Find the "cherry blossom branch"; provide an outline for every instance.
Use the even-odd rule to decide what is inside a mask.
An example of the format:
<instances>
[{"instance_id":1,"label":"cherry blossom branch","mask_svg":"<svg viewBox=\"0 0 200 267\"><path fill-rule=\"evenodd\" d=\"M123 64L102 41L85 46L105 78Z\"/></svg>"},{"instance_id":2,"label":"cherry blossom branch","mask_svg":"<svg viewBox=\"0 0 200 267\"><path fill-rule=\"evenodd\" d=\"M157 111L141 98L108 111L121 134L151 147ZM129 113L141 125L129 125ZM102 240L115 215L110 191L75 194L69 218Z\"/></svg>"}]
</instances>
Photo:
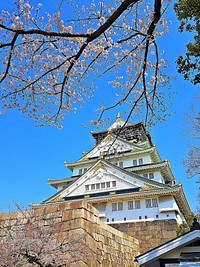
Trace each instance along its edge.
<instances>
[{"instance_id":1,"label":"cherry blossom branch","mask_svg":"<svg viewBox=\"0 0 200 267\"><path fill-rule=\"evenodd\" d=\"M107 108L103 109L99 117L98 121L102 121L101 120L105 112L118 106L119 105L120 105L128 98L130 94L137 84L142 74L142 72L140 72L135 82L126 95L126 96L119 101L115 104ZM139 101L137 100L134 102L136 103ZM139 100L141 99L139 96ZM143 93L142 94L143 96ZM134 106L135 108L135 105Z\"/></svg>"},{"instance_id":2,"label":"cherry blossom branch","mask_svg":"<svg viewBox=\"0 0 200 267\"><path fill-rule=\"evenodd\" d=\"M4 79L5 79L8 74L11 63L12 56L15 42L16 42L18 36L17 32L14 36L10 46L11 46L10 49L8 60L7 66L6 67L5 72L1 79L0 78L0 83L2 83Z\"/></svg>"},{"instance_id":3,"label":"cherry blossom branch","mask_svg":"<svg viewBox=\"0 0 200 267\"><path fill-rule=\"evenodd\" d=\"M142 69L142 73L139 73L142 75L143 89L142 96L143 94L145 99L146 105L146 116L145 123L146 125L148 114L148 110L151 109L151 112L154 113L154 111L148 99L146 87L146 82L145 73L147 65L148 55L150 40L154 39L153 34L157 24L159 21L161 17L161 0L155 0L154 5L154 17L147 31L147 39L145 38L144 40L143 38L143 42L146 39L146 42L144 57ZM122 102L127 99L130 94L130 93L136 85L138 81L138 78L134 84L134 85L124 98L114 105L110 107L103 110L100 115L99 120L99 122L102 118L104 112L111 109L116 107L117 106ZM154 40L154 45L156 49L156 58L155 75L156 79L155 80L153 94L153 98L151 99L154 99L156 91L157 80L158 66L158 52L156 44ZM131 114L130 113L130 117L129 114L127 118L130 118ZM132 113L132 108L130 112ZM110 69L108 67L108 69L106 71ZM132 106L135 107L135 105Z\"/></svg>"},{"instance_id":4,"label":"cherry blossom branch","mask_svg":"<svg viewBox=\"0 0 200 267\"><path fill-rule=\"evenodd\" d=\"M144 8L144 17L141 12L143 4L136 6L142 0L125 0L120 3L108 4L102 2L98 7L92 4L86 8L85 18L79 13L72 16L71 25L65 24L58 13L51 15L47 13L45 20L40 17L38 8L31 7L29 3L19 3L17 12L10 16L4 10L0 22L0 28L5 41L0 43L3 71L0 75L0 83L4 86L0 98L4 109L16 107L23 112L28 112L31 117L35 116L35 120L57 121L69 111L75 109L75 105L83 101L85 97L89 98L93 84L98 78L111 72L115 72L116 78L109 82L113 87L117 86L123 90L124 97L105 111L109 110L130 99L130 92L136 97L144 92L141 102L146 108L146 119L149 113L154 114L155 106L160 100L160 94L157 94L157 88L161 80L158 49L155 40L158 35L157 26L161 18L161 9L164 4L161 0L152 0L154 10L151 5ZM127 74L119 86L117 84L121 66L124 68L123 73ZM95 74L90 81L88 78L91 74ZM159 26L164 28L164 21ZM155 54L154 59L152 52L154 48ZM91 80L91 88L88 84Z\"/></svg>"},{"instance_id":5,"label":"cherry blossom branch","mask_svg":"<svg viewBox=\"0 0 200 267\"><path fill-rule=\"evenodd\" d=\"M15 29L9 28L1 24L0 23L0 28L5 29L14 33L18 35L40 35L48 37L66 37L70 38L75 37L80 38L89 38L90 36L90 34L76 33L72 34L72 33L61 32L56 32L46 31L39 29L31 29L27 30L21 29Z\"/></svg>"}]
</instances>

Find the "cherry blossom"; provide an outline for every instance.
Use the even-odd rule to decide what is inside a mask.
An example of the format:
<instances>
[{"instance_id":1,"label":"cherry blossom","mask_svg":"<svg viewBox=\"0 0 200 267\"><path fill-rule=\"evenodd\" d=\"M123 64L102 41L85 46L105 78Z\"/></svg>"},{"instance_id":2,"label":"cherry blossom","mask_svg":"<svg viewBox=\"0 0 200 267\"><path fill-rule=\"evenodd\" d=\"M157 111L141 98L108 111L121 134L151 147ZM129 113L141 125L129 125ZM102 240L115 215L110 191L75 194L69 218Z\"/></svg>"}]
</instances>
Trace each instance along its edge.
<instances>
[{"instance_id":1,"label":"cherry blossom","mask_svg":"<svg viewBox=\"0 0 200 267\"><path fill-rule=\"evenodd\" d=\"M163 119L162 113L164 108L165 88L169 80L164 71L167 66L164 56L163 49L159 50L156 40L168 32L168 23L164 15L170 1L154 0L149 1L139 0L89 1L87 6L79 4L75 1L60 1L59 11L52 12L43 9L44 0L37 4L21 0L15 0L11 11L2 10L0 14L0 50L1 66L0 81L1 85L0 104L0 110L3 114L7 109L16 108L21 112L27 114L39 124L54 124L59 125L67 113L73 112L93 95L96 85L101 88L100 78L105 77L108 82L108 88L114 87L118 96L113 105L100 110L99 117L99 122L105 112L124 103L129 105L129 116L134 112L144 112L147 120L151 121L153 117L159 119Z\"/></svg>"}]
</instances>

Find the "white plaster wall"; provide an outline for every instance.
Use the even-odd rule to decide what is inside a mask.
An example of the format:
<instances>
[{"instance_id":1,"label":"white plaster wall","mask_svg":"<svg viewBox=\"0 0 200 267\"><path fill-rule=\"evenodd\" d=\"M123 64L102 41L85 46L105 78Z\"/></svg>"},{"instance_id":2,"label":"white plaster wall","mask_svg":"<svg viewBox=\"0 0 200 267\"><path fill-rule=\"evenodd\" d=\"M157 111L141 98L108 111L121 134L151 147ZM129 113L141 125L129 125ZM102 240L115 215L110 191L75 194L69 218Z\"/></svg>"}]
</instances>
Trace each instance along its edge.
<instances>
[{"instance_id":1,"label":"white plaster wall","mask_svg":"<svg viewBox=\"0 0 200 267\"><path fill-rule=\"evenodd\" d=\"M113 165L115 163L123 162L123 167L129 167L133 166L133 161L135 158L138 162L142 157L143 161L143 164L147 164L152 163L151 157L148 155L141 155L143 156L134 157L123 159L123 156L121 159L117 159L113 161L111 161ZM73 176L79 175L79 169L83 169L85 168L89 169L92 165L90 164L86 164L88 165L84 165L77 167L76 166L73 170ZM98 152L98 157L99 155L99 150ZM97 151L95 154L96 155Z\"/></svg>"},{"instance_id":2,"label":"white plaster wall","mask_svg":"<svg viewBox=\"0 0 200 267\"><path fill-rule=\"evenodd\" d=\"M152 180L162 183L164 183L164 180L160 172L158 171L152 173L154 173L154 179Z\"/></svg>"},{"instance_id":3,"label":"white plaster wall","mask_svg":"<svg viewBox=\"0 0 200 267\"><path fill-rule=\"evenodd\" d=\"M133 160L135 160L136 159L138 163L139 159L143 158L141 159L143 159L143 164L147 164L152 163L151 159L149 155L141 155L141 156L129 158L123 159L123 158L115 162L121 162L125 163L122 165L125 167L132 167L133 165Z\"/></svg>"},{"instance_id":4,"label":"white plaster wall","mask_svg":"<svg viewBox=\"0 0 200 267\"><path fill-rule=\"evenodd\" d=\"M141 205L141 209L136 209L128 210L128 201L124 202L123 203L123 210L119 211L112 211L112 203L107 203L105 212L104 213L106 217L101 219L103 220L101 221L107 222L107 219L109 219L109 223L116 222L125 222L124 218L126 218L126 222L131 221L142 221L159 220L176 219L176 215L175 212L168 212L164 214L159 212L159 208L158 207L146 208L145 199L142 200L140 200ZM158 215L158 218L156 218L156 215ZM139 216L141 216L141 219L139 219ZM145 216L147 216L147 219L145 219ZM114 221L111 220L114 219ZM98 210L98 205L97 208Z\"/></svg>"},{"instance_id":5,"label":"white plaster wall","mask_svg":"<svg viewBox=\"0 0 200 267\"><path fill-rule=\"evenodd\" d=\"M179 209L173 196L163 196L165 197L160 197L159 202L159 209L163 211L164 213L164 211L169 209L174 210L180 211L179 210Z\"/></svg>"},{"instance_id":6,"label":"white plaster wall","mask_svg":"<svg viewBox=\"0 0 200 267\"><path fill-rule=\"evenodd\" d=\"M98 178L98 173L96 173L90 178L85 177L85 181L84 178L84 177L72 185L74 189L71 193L66 196L71 196L87 194L102 192L112 191L114 190L131 188L135 187L134 185L127 182L118 178L119 177L115 176L117 174L108 174L104 173L101 179ZM112 181L116 181L116 187L112 187L112 184L111 187L109 188L103 188L91 190L85 190L85 186L88 185L106 182L110 182L112 183Z\"/></svg>"},{"instance_id":7,"label":"white plaster wall","mask_svg":"<svg viewBox=\"0 0 200 267\"><path fill-rule=\"evenodd\" d=\"M148 155L144 156L143 157L143 164L147 164L152 163L151 157Z\"/></svg>"}]
</instances>

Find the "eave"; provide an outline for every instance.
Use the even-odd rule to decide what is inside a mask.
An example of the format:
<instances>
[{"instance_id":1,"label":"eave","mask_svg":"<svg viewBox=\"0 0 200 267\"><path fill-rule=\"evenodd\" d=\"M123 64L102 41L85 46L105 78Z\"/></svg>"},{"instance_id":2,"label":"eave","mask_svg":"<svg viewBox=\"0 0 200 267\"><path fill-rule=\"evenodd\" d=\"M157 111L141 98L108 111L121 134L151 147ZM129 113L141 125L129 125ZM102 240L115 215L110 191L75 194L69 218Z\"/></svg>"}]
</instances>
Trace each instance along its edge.
<instances>
[{"instance_id":1,"label":"eave","mask_svg":"<svg viewBox=\"0 0 200 267\"><path fill-rule=\"evenodd\" d=\"M125 169L129 171L141 173L143 173L143 171L148 172L149 170L151 171L160 170L161 173L163 177L166 182L170 182L175 181L175 179L173 175L172 171L169 164L167 160L164 161L155 163L153 163L145 164L137 166L126 167Z\"/></svg>"},{"instance_id":2,"label":"eave","mask_svg":"<svg viewBox=\"0 0 200 267\"><path fill-rule=\"evenodd\" d=\"M184 215L186 219L191 215L191 210L185 195L182 188L182 185L178 184L180 185L176 185L172 188L177 188L177 194L174 195L175 199L176 200L179 207L179 208Z\"/></svg>"},{"instance_id":3,"label":"eave","mask_svg":"<svg viewBox=\"0 0 200 267\"><path fill-rule=\"evenodd\" d=\"M140 151L144 150L143 146L141 146L147 142L144 142L139 145L138 144L131 141L129 141L113 134L112 133L108 133L105 137L99 144L95 146L88 152L84 154L81 158L76 161L77 162L85 161L86 159L90 159L94 158L93 156L89 156L89 154L104 142L106 142L110 141L110 137L111 139L112 137L113 141L112 145L115 146L115 142L117 141L121 141L121 142L126 144L130 146L131 147L129 151L133 151L131 150L135 149L139 151L142 150ZM120 152L119 151L115 153L117 154L120 153L125 153L128 151L124 151ZM108 157L110 155L109 153ZM109 145L108 146L109 148Z\"/></svg>"},{"instance_id":4,"label":"eave","mask_svg":"<svg viewBox=\"0 0 200 267\"><path fill-rule=\"evenodd\" d=\"M91 204L100 203L110 202L121 201L128 201L134 199L143 199L149 197L154 197L169 196L169 195L174 197L180 210L186 219L191 213L191 211L187 201L182 190L181 186L176 186L176 188L162 188L145 190L141 188L138 192L125 193L121 194L117 194L114 190L108 193L107 195L101 196L92 197L92 194L88 193L78 198L78 200L84 200ZM74 197L74 199L67 200L67 198L67 197L60 198L60 193L61 193L66 189L62 189L62 190L58 192L49 198L43 201L41 204L64 201L63 200L66 199L65 201L70 201L70 202L77 201L76 197Z\"/></svg>"},{"instance_id":5,"label":"eave","mask_svg":"<svg viewBox=\"0 0 200 267\"><path fill-rule=\"evenodd\" d=\"M140 190L139 192L129 193L128 193L121 195L114 194L114 191L113 193L103 198L101 197L96 197L92 198L86 197L87 202L92 203L90 204L97 203L109 202L120 201L127 201L133 199L142 199L148 197L157 197L165 195L173 194L174 192L173 190L167 189L153 189L149 190Z\"/></svg>"},{"instance_id":6,"label":"eave","mask_svg":"<svg viewBox=\"0 0 200 267\"><path fill-rule=\"evenodd\" d=\"M77 180L80 176L75 176L73 177L65 178L53 179L49 179L47 180L47 184L50 185L55 188L58 189L59 186L63 185L67 187L69 185Z\"/></svg>"},{"instance_id":7,"label":"eave","mask_svg":"<svg viewBox=\"0 0 200 267\"><path fill-rule=\"evenodd\" d=\"M157 149L154 147L146 149L135 151L130 151L119 153L112 154L108 156L104 156L104 159L107 160L117 159L117 160L129 158L129 157L138 155L139 156L144 155L150 153L151 157L157 162L162 160L157 152ZM66 167L72 171L74 167L76 167L93 163L96 163L99 159L99 157L95 157L97 158L93 158L80 161L81 160L79 160L75 162L64 162L65 167Z\"/></svg>"}]
</instances>

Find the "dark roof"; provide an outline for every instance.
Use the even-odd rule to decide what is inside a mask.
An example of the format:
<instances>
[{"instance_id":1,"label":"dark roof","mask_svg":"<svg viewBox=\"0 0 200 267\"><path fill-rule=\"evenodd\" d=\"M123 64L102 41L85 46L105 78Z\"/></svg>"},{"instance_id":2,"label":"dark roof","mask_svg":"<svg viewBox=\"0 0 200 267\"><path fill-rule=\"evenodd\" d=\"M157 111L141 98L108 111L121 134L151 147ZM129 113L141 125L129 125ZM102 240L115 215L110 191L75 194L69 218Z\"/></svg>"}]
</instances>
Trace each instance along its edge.
<instances>
[{"instance_id":1,"label":"dark roof","mask_svg":"<svg viewBox=\"0 0 200 267\"><path fill-rule=\"evenodd\" d=\"M138 122L140 123L132 124L128 124L124 126L117 128L111 129L110 132L117 136L118 136L128 141L131 140L135 139L136 141L136 143L142 141L142 142L147 141L153 146L151 138L151 135L147 132L143 123L144 122ZM96 145L97 145L105 138L109 131L110 130L104 130L106 131L96 132L91 132L91 133L93 137L96 141Z\"/></svg>"}]
</instances>

